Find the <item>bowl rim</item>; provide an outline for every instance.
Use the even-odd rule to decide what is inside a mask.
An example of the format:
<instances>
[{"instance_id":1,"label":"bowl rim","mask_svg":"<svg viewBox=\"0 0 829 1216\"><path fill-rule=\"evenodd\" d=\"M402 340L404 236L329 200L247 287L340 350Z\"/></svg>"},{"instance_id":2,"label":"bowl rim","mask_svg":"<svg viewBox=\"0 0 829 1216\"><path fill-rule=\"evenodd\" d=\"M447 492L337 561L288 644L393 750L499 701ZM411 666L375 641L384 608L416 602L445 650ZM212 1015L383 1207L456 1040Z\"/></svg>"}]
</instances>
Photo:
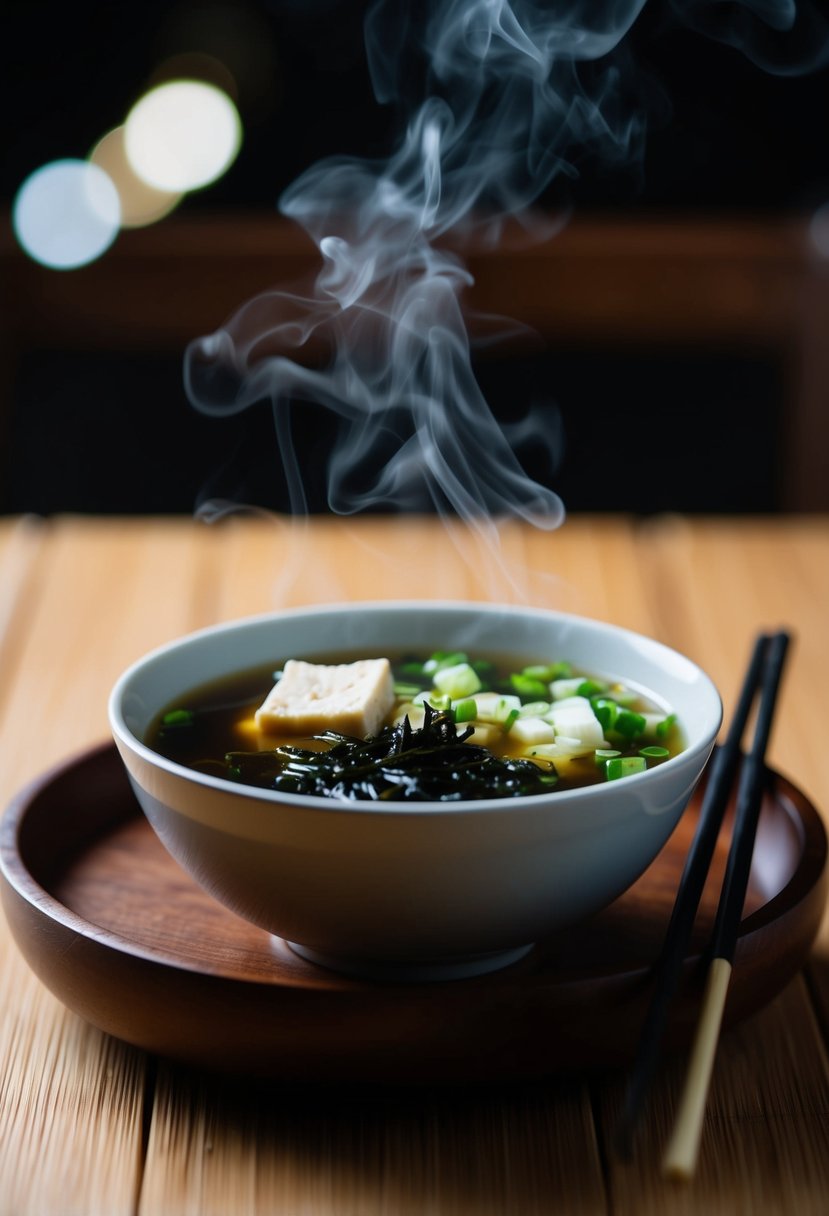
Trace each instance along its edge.
<instances>
[{"instance_id":1,"label":"bowl rim","mask_svg":"<svg viewBox=\"0 0 829 1216\"><path fill-rule=\"evenodd\" d=\"M554 806L602 798L633 789L675 768L688 765L701 754L710 752L722 724L723 708L720 693L710 676L697 663L679 651L648 635L593 617L526 605L456 600L402 600L344 601L272 610L206 626L177 637L145 653L122 671L112 688L108 702L109 725L117 744L125 746L144 762L194 785L276 806L287 806L318 811L370 815L422 815L488 813ZM199 772L162 755L136 736L127 724L122 709L123 695L133 678L149 665L184 647L271 621L312 617L361 611L388 612L402 616L413 611L444 611L485 615L510 614L576 623L627 642L636 641L675 659L679 657L692 668L713 701L711 721L697 740L655 768L629 776L609 789L605 783L545 794L468 800L408 802L390 799L382 802L329 798L315 795L290 795ZM701 775L705 761L698 767Z\"/></svg>"}]
</instances>

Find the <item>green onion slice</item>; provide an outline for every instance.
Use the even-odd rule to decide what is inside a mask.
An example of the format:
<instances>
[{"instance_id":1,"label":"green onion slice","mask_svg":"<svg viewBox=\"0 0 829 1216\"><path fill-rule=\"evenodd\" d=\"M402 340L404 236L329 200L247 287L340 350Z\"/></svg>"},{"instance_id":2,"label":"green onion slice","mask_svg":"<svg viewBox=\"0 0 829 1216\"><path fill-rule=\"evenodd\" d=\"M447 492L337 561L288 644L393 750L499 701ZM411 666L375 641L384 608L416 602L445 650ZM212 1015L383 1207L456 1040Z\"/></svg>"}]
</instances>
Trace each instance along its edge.
<instances>
[{"instance_id":1,"label":"green onion slice","mask_svg":"<svg viewBox=\"0 0 829 1216\"><path fill-rule=\"evenodd\" d=\"M510 674L510 681L513 688L518 695L531 700L538 701L548 697L548 686L539 679L522 672Z\"/></svg>"},{"instance_id":2,"label":"green onion slice","mask_svg":"<svg viewBox=\"0 0 829 1216\"><path fill-rule=\"evenodd\" d=\"M608 781L622 778L646 771L648 763L644 757L637 756L635 757L619 757L610 759L606 763L606 776Z\"/></svg>"},{"instance_id":3,"label":"green onion slice","mask_svg":"<svg viewBox=\"0 0 829 1216\"><path fill-rule=\"evenodd\" d=\"M601 693L605 693L607 686L590 679L586 679L576 688L576 695L582 696L589 698Z\"/></svg>"},{"instance_id":4,"label":"green onion slice","mask_svg":"<svg viewBox=\"0 0 829 1216\"><path fill-rule=\"evenodd\" d=\"M621 756L621 752L614 749L596 749L595 754L596 765L601 768L605 763L607 761Z\"/></svg>"},{"instance_id":5,"label":"green onion slice","mask_svg":"<svg viewBox=\"0 0 829 1216\"><path fill-rule=\"evenodd\" d=\"M403 682L395 682L393 686L395 694L398 696L410 698L416 696L419 692L423 691L422 686L423 685Z\"/></svg>"},{"instance_id":6,"label":"green onion slice","mask_svg":"<svg viewBox=\"0 0 829 1216\"><path fill-rule=\"evenodd\" d=\"M591 702L594 714L600 723L605 732L613 729L618 717L620 711L617 705L614 701L608 699L596 698Z\"/></svg>"},{"instance_id":7,"label":"green onion slice","mask_svg":"<svg viewBox=\"0 0 829 1216\"><path fill-rule=\"evenodd\" d=\"M675 713L671 713L664 718L656 727L656 734L657 738L662 739L667 738L673 729L677 721L677 717Z\"/></svg>"},{"instance_id":8,"label":"green onion slice","mask_svg":"<svg viewBox=\"0 0 829 1216\"><path fill-rule=\"evenodd\" d=\"M646 720L644 716L629 710L624 709L620 709L613 725L613 729L620 734L628 738L632 738L644 731L646 726Z\"/></svg>"},{"instance_id":9,"label":"green onion slice","mask_svg":"<svg viewBox=\"0 0 829 1216\"><path fill-rule=\"evenodd\" d=\"M458 702L454 707L454 715L456 723L471 721L477 719L477 708L476 701L470 698Z\"/></svg>"}]
</instances>

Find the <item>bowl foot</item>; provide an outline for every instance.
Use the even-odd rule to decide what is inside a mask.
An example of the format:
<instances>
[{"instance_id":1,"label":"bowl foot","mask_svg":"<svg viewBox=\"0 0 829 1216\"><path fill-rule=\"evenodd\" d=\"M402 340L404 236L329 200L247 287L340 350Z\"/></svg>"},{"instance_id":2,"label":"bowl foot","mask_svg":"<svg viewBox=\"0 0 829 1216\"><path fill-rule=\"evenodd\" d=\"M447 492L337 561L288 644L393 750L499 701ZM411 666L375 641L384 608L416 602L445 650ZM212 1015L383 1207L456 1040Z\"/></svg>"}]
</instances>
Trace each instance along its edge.
<instances>
[{"instance_id":1,"label":"bowl foot","mask_svg":"<svg viewBox=\"0 0 829 1216\"><path fill-rule=\"evenodd\" d=\"M341 973L375 981L395 983L444 981L470 978L499 970L515 963L527 955L533 947L533 943L509 950L440 960L409 961L380 960L333 955L316 951L294 942L286 942L288 946L303 959Z\"/></svg>"}]
</instances>

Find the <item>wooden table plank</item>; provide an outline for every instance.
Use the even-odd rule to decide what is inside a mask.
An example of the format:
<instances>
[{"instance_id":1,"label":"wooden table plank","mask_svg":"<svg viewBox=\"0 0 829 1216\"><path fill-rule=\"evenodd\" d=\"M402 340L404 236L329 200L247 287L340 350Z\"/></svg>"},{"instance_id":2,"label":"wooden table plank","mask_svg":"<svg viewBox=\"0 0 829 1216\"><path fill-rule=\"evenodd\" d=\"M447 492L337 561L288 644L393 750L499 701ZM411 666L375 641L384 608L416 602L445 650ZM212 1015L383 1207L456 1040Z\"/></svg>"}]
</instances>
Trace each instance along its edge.
<instances>
[{"instance_id":1,"label":"wooden table plank","mask_svg":"<svg viewBox=\"0 0 829 1216\"><path fill-rule=\"evenodd\" d=\"M825 691L829 684L829 648L826 644L827 606L829 602L829 520L821 518L796 520L718 520L694 522L671 517L648 525L642 531L641 559L661 636L705 667L720 687L727 715L733 706L755 632L786 625L794 631L794 643L771 741L769 761L798 782L824 814L829 813L829 774L822 744L823 732L813 728L825 715Z\"/></svg>"},{"instance_id":2,"label":"wooden table plank","mask_svg":"<svg viewBox=\"0 0 829 1216\"><path fill-rule=\"evenodd\" d=\"M110 688L121 670L146 650L213 619L202 585L201 550L208 542L206 530L191 522L146 524L123 520L95 521L77 519L45 525L46 537L39 558L35 589L20 608L26 617L26 630L17 649L18 671L1 724L6 760L2 777L6 794L56 760L108 736L107 701Z\"/></svg>"},{"instance_id":3,"label":"wooden table plank","mask_svg":"<svg viewBox=\"0 0 829 1216\"><path fill-rule=\"evenodd\" d=\"M566 521L562 528L552 533L531 532L524 535L526 558L531 569L547 572L547 579L541 585L546 595L533 601L538 606L592 617L659 638L659 622L650 605L647 582L643 579L635 525L623 518L605 518L577 517Z\"/></svg>"},{"instance_id":4,"label":"wooden table plank","mask_svg":"<svg viewBox=\"0 0 829 1216\"><path fill-rule=\"evenodd\" d=\"M822 517L796 519L687 521L675 517L648 525L642 532L642 559L662 636L704 666L720 688L727 717L734 704L754 633L784 625L793 631L794 641L769 748L769 762L795 781L808 794L829 826L829 769L825 759L824 732L826 690L829 686L829 648L826 641L829 594L829 519ZM819 935L812 974L819 993L824 1026L829 1027L829 915Z\"/></svg>"},{"instance_id":5,"label":"wooden table plank","mask_svg":"<svg viewBox=\"0 0 829 1216\"><path fill-rule=\"evenodd\" d=\"M659 1173L660 1158L678 1095L683 1061L671 1061L657 1079L650 1099L649 1114L633 1166L612 1165L611 1189L619 1216L628 1213L750 1213L823 1212L829 1179L829 1078L825 1045L807 986L798 978L772 1006L722 1037L704 1129L699 1174L688 1189L662 1183ZM826 792L826 776L811 752L829 663L823 640L823 622L829 587L829 529L824 522L686 521L668 518L645 525L640 535L640 558L656 620L656 634L703 665L722 690L727 718L733 706L755 631L787 624L799 638L784 689L770 760L815 794ZM622 1088L610 1086L603 1095L603 1134L610 1139Z\"/></svg>"},{"instance_id":6,"label":"wooden table plank","mask_svg":"<svg viewBox=\"0 0 829 1216\"><path fill-rule=\"evenodd\" d=\"M699 1212L709 1216L824 1216L829 1190L829 1089L825 1056L801 977L788 987L768 1008L726 1034L721 1042L711 1088L697 1174L687 1186L664 1180L660 1173L661 1154L668 1136L682 1085L684 1061L678 1058L668 1061L653 1091L633 1162L626 1165L611 1157L610 1187L616 1216L693 1216ZM621 1100L622 1087L610 1084L603 1090L602 1103L605 1128L613 1128Z\"/></svg>"},{"instance_id":7,"label":"wooden table plank","mask_svg":"<svg viewBox=\"0 0 829 1216\"><path fill-rule=\"evenodd\" d=\"M524 571L523 534L510 525L492 532L491 545L479 534L471 534L456 523L444 527L406 517L366 517L358 522L342 517L321 517L306 521L278 519L250 521L227 520L217 526L222 538L221 617L228 618L276 608L328 602L410 599L460 599L505 602L532 602L527 586L544 572Z\"/></svg>"},{"instance_id":8,"label":"wooden table plank","mask_svg":"<svg viewBox=\"0 0 829 1216\"><path fill-rule=\"evenodd\" d=\"M376 599L461 599L533 605L594 616L645 631L654 623L637 565L639 556L629 520L573 519L557 532L528 532L513 525L503 525L493 534L491 549L486 537L470 536L459 526L404 518L366 517L357 525L350 519L322 517L308 521L227 519L215 527L220 539L219 618L224 619L301 604Z\"/></svg>"},{"instance_id":9,"label":"wooden table plank","mask_svg":"<svg viewBox=\"0 0 829 1216\"><path fill-rule=\"evenodd\" d=\"M607 1210L587 1090L579 1083L500 1090L469 1088L463 1091L378 1091L275 1088L257 1091L191 1075L166 1066L160 1071L157 1110L151 1134L140 1211L155 1216L223 1216L230 1211L239 1216L344 1216L422 1216L541 1216L558 1210L572 1216L598 1216Z\"/></svg>"},{"instance_id":10,"label":"wooden table plank","mask_svg":"<svg viewBox=\"0 0 829 1216\"><path fill-rule=\"evenodd\" d=\"M162 1064L154 1096L146 1166L142 1166L141 1119L147 1060L82 1023L53 1000L23 964L0 926L0 1067L0 1214L133 1213L140 1185L140 1213L452 1213L464 1216L558 1211L587 1214L821 1212L827 1187L829 1108L825 1046L805 981L798 979L772 1006L726 1036L719 1056L699 1176L691 1188L665 1187L657 1177L658 1153L676 1097L679 1063L671 1061L656 1088L635 1166L605 1161L621 1078L545 1083L512 1090L457 1093L254 1092ZM324 519L288 529L282 521L231 522L211 528L185 521L64 520L0 525L0 657L8 674L0 695L5 797L46 765L106 735L106 697L112 680L127 663L154 645L207 623L285 605L358 598L492 598L585 613L653 634L700 660L720 686L730 710L754 628L789 622L799 634L773 740L772 760L826 809L829 799L819 726L829 658L822 636L829 593L829 521L659 521L634 529L626 520L576 519L550 534L502 528L496 553L420 522ZM808 975L822 1018L828 1009L825 964L820 957Z\"/></svg>"},{"instance_id":11,"label":"wooden table plank","mask_svg":"<svg viewBox=\"0 0 829 1216\"><path fill-rule=\"evenodd\" d=\"M123 521L62 520L51 524L29 524L6 540L3 552L7 631L16 651L0 704L3 805L18 787L60 758L107 736L106 703L110 685L124 666L148 648L207 621L194 590L198 583L197 559L201 533L194 524L133 524ZM0 1209L3 1213L119 1216L133 1213L142 1163L142 1118L145 1089L146 1058L87 1025L54 1000L20 960L4 921L0 921L0 1103L4 1131L0 1141Z\"/></svg>"},{"instance_id":12,"label":"wooden table plank","mask_svg":"<svg viewBox=\"0 0 829 1216\"><path fill-rule=\"evenodd\" d=\"M44 529L39 521L30 517L0 521L0 669L5 674L0 686L0 707L9 694L12 674L18 663L21 639L26 626L26 608L36 594L32 585L38 565L37 560L43 538Z\"/></svg>"}]
</instances>

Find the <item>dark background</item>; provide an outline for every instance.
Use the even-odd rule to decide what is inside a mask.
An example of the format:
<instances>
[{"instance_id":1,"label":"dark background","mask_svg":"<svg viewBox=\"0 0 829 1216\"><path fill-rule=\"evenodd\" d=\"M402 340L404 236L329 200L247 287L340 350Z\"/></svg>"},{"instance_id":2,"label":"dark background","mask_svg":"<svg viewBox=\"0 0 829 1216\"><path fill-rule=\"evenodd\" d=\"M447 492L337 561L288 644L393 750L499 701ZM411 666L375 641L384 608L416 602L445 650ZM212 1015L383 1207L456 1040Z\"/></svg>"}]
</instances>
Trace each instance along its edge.
<instances>
[{"instance_id":1,"label":"dark background","mask_svg":"<svg viewBox=\"0 0 829 1216\"><path fill-rule=\"evenodd\" d=\"M330 152L382 156L394 146L398 120L371 95L363 49L361 4L343 0L284 3L85 4L55 7L16 3L7 6L13 33L4 56L5 115L12 116L0 187L5 208L27 175L52 158L86 155L102 134L119 123L167 56L194 50L221 57L240 82L237 100L246 135L239 158L220 182L185 199L176 217L273 212L280 192L307 166ZM497 417L509 422L532 402L548 402L558 441L556 457L531 447L520 454L530 473L559 490L570 510L774 511L780 505L776 453L784 403L778 361L760 343L739 351L611 349L583 352L555 349L508 362L482 361L476 369ZM205 494L231 495L282 510L286 505L267 407L220 422L198 416L185 401L179 353L53 350L47 335L16 367L2 462L1 511L189 512ZM648 111L650 131L643 165L606 172L588 165L569 193L580 213L610 216L807 216L829 198L829 72L774 76L754 66L739 51L672 24L666 5L648 4L630 39L640 100ZM324 465L334 426L321 410L308 408L296 418L295 437L307 469L311 509L325 508ZM546 201L560 201L557 186Z\"/></svg>"}]
</instances>

